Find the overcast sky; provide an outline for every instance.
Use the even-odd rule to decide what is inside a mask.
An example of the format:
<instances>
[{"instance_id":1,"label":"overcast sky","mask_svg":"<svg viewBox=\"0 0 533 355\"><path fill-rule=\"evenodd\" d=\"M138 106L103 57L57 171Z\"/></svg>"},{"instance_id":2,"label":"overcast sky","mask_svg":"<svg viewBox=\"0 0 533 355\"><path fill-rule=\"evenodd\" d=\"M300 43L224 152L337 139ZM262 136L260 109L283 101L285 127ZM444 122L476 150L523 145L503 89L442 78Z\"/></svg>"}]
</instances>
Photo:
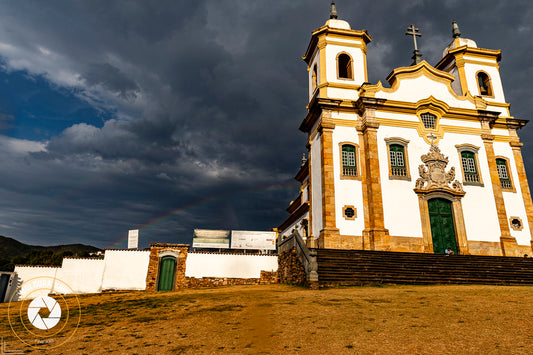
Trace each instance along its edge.
<instances>
[{"instance_id":1,"label":"overcast sky","mask_svg":"<svg viewBox=\"0 0 533 355\"><path fill-rule=\"evenodd\" d=\"M287 204L297 196L298 186L293 177L299 168L307 137L297 129L306 113L307 71L302 58L313 30L323 25L329 16L329 0L263 0L51 1L0 1L0 234L31 244L48 245L79 242L100 247L126 247L127 229L140 228L140 247L153 242L191 242L193 228L256 230L269 230L285 220ZM418 43L424 59L434 66L451 40L451 21L456 19L464 37L475 40L480 48L502 49L501 74L507 101L511 103L511 116L528 120L533 112L530 102L533 95L533 1L435 1L337 0L338 17L348 21L353 29L367 29L374 40L368 45L368 70L371 83L382 81L394 68L411 65L412 41L404 32L412 22L424 33ZM520 132L525 145L523 151L527 171L533 179L533 129L529 125Z\"/></svg>"}]
</instances>

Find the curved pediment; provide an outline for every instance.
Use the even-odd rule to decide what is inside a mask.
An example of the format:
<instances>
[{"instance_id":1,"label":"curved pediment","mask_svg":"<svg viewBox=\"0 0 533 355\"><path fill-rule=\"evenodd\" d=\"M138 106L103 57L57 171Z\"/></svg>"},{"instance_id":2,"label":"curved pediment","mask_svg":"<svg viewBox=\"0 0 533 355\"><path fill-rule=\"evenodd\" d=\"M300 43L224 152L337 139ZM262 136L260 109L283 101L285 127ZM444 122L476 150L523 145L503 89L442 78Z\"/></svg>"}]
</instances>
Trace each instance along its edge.
<instances>
[{"instance_id":1,"label":"curved pediment","mask_svg":"<svg viewBox=\"0 0 533 355\"><path fill-rule=\"evenodd\" d=\"M431 99L444 103L449 107L457 107L469 109L483 109L487 106L485 101L479 97L474 98L469 92L464 96L459 95L452 89L452 84L456 79L452 74L436 69L425 61L413 66L397 68L387 77L387 81L391 84L391 88L387 88L380 82L374 85L363 85L361 88L361 96L381 98L392 100L415 103L422 101L420 100Z\"/></svg>"},{"instance_id":2,"label":"curved pediment","mask_svg":"<svg viewBox=\"0 0 533 355\"><path fill-rule=\"evenodd\" d=\"M424 60L420 63L416 65L407 67L401 67L394 70L388 75L386 79L392 87L393 87L397 80L400 80L404 78L411 78L421 76L423 75L432 78L437 81L441 81L445 83L452 84L450 83L456 79L453 75L437 69L432 66Z\"/></svg>"}]
</instances>

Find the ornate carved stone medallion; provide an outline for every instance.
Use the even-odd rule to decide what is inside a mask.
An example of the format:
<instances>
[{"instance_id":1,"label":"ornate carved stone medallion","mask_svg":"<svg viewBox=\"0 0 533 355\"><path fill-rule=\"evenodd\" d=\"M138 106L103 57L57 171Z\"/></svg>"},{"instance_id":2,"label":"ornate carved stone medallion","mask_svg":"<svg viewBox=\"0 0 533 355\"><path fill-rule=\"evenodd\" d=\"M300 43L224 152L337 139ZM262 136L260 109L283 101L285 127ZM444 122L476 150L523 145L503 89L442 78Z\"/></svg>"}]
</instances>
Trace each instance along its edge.
<instances>
[{"instance_id":1,"label":"ornate carved stone medallion","mask_svg":"<svg viewBox=\"0 0 533 355\"><path fill-rule=\"evenodd\" d=\"M445 169L448 163L448 158L442 154L437 146L432 144L428 153L421 156L421 160L426 165L419 165L419 172L420 178L416 179L415 190L417 192L422 192L438 190L445 190L457 194L465 194L461 183L455 179L455 168L451 167L447 173Z\"/></svg>"}]
</instances>

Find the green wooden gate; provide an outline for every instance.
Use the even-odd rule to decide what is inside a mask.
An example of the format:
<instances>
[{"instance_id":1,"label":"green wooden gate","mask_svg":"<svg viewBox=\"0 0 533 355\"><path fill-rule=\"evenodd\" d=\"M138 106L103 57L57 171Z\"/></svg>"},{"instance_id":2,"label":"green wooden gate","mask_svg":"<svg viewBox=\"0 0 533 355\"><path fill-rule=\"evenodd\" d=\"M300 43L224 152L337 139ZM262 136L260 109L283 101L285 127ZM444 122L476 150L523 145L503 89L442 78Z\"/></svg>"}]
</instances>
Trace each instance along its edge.
<instances>
[{"instance_id":1,"label":"green wooden gate","mask_svg":"<svg viewBox=\"0 0 533 355\"><path fill-rule=\"evenodd\" d=\"M428 200L428 205L434 253L439 254L443 254L448 247L451 248L456 255L458 251L453 221L452 205L450 201L439 198Z\"/></svg>"},{"instance_id":2,"label":"green wooden gate","mask_svg":"<svg viewBox=\"0 0 533 355\"><path fill-rule=\"evenodd\" d=\"M176 260L173 256L166 256L161 259L160 266L159 274L158 291L171 291L173 288L174 276Z\"/></svg>"}]
</instances>

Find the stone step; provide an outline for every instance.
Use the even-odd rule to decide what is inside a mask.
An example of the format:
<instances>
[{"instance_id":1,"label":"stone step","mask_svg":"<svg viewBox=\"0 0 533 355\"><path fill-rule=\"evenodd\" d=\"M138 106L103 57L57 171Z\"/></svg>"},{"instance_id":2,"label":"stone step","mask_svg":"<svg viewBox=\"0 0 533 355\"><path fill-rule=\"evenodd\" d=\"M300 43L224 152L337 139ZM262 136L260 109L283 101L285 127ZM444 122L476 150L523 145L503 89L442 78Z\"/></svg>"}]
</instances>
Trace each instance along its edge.
<instances>
[{"instance_id":1,"label":"stone step","mask_svg":"<svg viewBox=\"0 0 533 355\"><path fill-rule=\"evenodd\" d=\"M317 249L317 255L319 282L322 286L333 285L345 285L391 283L414 284L470 284L474 283L485 284L533 284L533 259L528 259L513 257L503 257L460 255L447 256L443 255L399 252L385 252L350 250Z\"/></svg>"}]
</instances>

